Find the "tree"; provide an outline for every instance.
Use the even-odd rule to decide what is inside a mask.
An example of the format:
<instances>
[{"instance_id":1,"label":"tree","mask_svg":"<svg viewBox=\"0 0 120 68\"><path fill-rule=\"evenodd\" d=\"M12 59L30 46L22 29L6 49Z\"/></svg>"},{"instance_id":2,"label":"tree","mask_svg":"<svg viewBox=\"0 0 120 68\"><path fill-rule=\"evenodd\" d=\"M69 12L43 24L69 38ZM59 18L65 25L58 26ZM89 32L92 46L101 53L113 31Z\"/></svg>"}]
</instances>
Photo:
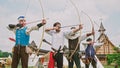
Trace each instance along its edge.
<instances>
[{"instance_id":1,"label":"tree","mask_svg":"<svg viewBox=\"0 0 120 68\"><path fill-rule=\"evenodd\" d=\"M2 50L0 50L0 57L4 56L3 55Z\"/></svg>"},{"instance_id":2,"label":"tree","mask_svg":"<svg viewBox=\"0 0 120 68\"><path fill-rule=\"evenodd\" d=\"M115 64L120 66L120 53L115 53L117 54L108 54L107 57L107 62L108 64L115 63Z\"/></svg>"},{"instance_id":3,"label":"tree","mask_svg":"<svg viewBox=\"0 0 120 68\"><path fill-rule=\"evenodd\" d=\"M119 54L120 52L120 48L118 47L114 47L114 51L115 49Z\"/></svg>"},{"instance_id":4,"label":"tree","mask_svg":"<svg viewBox=\"0 0 120 68\"><path fill-rule=\"evenodd\" d=\"M3 51L1 50L0 50L1 53Z\"/></svg>"},{"instance_id":5,"label":"tree","mask_svg":"<svg viewBox=\"0 0 120 68\"><path fill-rule=\"evenodd\" d=\"M2 52L2 50L0 50L0 57L8 57L10 54L12 57L12 53L6 52Z\"/></svg>"},{"instance_id":6,"label":"tree","mask_svg":"<svg viewBox=\"0 0 120 68\"><path fill-rule=\"evenodd\" d=\"M3 57L8 57L9 55L9 53L7 52L3 52Z\"/></svg>"}]
</instances>

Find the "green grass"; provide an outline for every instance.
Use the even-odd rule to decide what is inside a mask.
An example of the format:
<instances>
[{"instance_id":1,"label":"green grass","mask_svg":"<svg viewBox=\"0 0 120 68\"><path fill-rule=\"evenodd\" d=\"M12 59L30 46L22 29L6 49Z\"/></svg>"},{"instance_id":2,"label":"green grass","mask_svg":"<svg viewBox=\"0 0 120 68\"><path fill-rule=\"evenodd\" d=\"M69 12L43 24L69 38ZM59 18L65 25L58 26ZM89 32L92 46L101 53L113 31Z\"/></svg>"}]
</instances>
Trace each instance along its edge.
<instances>
[{"instance_id":1,"label":"green grass","mask_svg":"<svg viewBox=\"0 0 120 68\"><path fill-rule=\"evenodd\" d=\"M114 68L114 66L109 65L105 65L104 68Z\"/></svg>"},{"instance_id":2,"label":"green grass","mask_svg":"<svg viewBox=\"0 0 120 68\"><path fill-rule=\"evenodd\" d=\"M115 66L111 65L104 65L104 68L115 68ZM120 66L118 67L119 68L120 68Z\"/></svg>"}]
</instances>

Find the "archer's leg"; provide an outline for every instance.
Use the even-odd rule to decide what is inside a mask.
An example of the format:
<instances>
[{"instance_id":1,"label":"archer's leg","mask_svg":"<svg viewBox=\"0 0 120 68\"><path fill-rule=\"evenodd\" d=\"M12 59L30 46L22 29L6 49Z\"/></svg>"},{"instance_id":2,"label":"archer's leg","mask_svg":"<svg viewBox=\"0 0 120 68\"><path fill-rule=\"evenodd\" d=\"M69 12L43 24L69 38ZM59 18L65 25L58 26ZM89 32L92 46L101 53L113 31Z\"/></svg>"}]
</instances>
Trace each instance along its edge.
<instances>
[{"instance_id":1,"label":"archer's leg","mask_svg":"<svg viewBox=\"0 0 120 68\"><path fill-rule=\"evenodd\" d=\"M20 53L21 51L20 55L21 53L21 58L22 68L28 68L28 58L29 56L26 52L26 47L21 47Z\"/></svg>"},{"instance_id":2,"label":"archer's leg","mask_svg":"<svg viewBox=\"0 0 120 68\"><path fill-rule=\"evenodd\" d=\"M63 68L63 53L58 53L58 55L56 59L57 64L57 68Z\"/></svg>"},{"instance_id":3,"label":"archer's leg","mask_svg":"<svg viewBox=\"0 0 120 68\"><path fill-rule=\"evenodd\" d=\"M93 68L97 68L97 64L95 60L93 58L91 65L92 63Z\"/></svg>"},{"instance_id":4,"label":"archer's leg","mask_svg":"<svg viewBox=\"0 0 120 68\"><path fill-rule=\"evenodd\" d=\"M74 60L77 68L81 68L80 61L79 53L75 53L73 57Z\"/></svg>"},{"instance_id":5,"label":"archer's leg","mask_svg":"<svg viewBox=\"0 0 120 68\"><path fill-rule=\"evenodd\" d=\"M72 58L72 60L68 60L69 64L68 62L68 68L73 68L73 63L74 65L73 60Z\"/></svg>"},{"instance_id":6,"label":"archer's leg","mask_svg":"<svg viewBox=\"0 0 120 68\"><path fill-rule=\"evenodd\" d=\"M12 63L11 68L17 68L18 64L19 64L20 56L18 47L14 47L13 55L12 59Z\"/></svg>"}]
</instances>

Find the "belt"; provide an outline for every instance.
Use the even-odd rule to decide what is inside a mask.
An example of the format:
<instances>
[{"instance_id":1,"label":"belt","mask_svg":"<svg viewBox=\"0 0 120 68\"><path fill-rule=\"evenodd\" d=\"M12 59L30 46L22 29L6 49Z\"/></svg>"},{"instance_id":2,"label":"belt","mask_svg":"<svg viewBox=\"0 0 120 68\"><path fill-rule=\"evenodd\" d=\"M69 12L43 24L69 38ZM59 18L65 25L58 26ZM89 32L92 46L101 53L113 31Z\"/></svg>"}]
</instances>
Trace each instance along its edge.
<instances>
[{"instance_id":1,"label":"belt","mask_svg":"<svg viewBox=\"0 0 120 68\"><path fill-rule=\"evenodd\" d=\"M74 52L74 50L69 50L70 52ZM77 51L75 52L79 52L81 51Z\"/></svg>"},{"instance_id":2,"label":"belt","mask_svg":"<svg viewBox=\"0 0 120 68\"><path fill-rule=\"evenodd\" d=\"M63 50L59 50L58 48L58 50L54 48L50 48L55 52L58 52L63 53Z\"/></svg>"},{"instance_id":3,"label":"belt","mask_svg":"<svg viewBox=\"0 0 120 68\"><path fill-rule=\"evenodd\" d=\"M25 47L27 46L20 45L16 45L13 47Z\"/></svg>"}]
</instances>

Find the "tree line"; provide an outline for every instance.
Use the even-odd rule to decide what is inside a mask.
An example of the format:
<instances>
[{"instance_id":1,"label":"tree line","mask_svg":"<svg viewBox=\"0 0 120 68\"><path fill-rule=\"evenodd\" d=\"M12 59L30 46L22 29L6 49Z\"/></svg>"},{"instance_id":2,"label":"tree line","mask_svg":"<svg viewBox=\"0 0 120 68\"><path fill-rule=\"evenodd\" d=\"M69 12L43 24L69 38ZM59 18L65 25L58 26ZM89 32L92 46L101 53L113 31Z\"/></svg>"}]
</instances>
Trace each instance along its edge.
<instances>
[{"instance_id":1,"label":"tree line","mask_svg":"<svg viewBox=\"0 0 120 68\"><path fill-rule=\"evenodd\" d=\"M8 52L3 52L1 49L0 51L0 58L4 57L8 57L9 55L12 56L12 53Z\"/></svg>"}]
</instances>

